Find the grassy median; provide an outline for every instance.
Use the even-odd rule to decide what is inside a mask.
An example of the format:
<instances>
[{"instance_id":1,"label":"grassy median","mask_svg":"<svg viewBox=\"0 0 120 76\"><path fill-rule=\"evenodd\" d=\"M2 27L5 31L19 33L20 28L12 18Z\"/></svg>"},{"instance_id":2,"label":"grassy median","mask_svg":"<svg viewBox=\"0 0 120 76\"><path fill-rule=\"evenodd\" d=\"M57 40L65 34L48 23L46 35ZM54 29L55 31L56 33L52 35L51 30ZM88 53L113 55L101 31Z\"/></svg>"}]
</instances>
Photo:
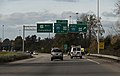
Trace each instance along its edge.
<instances>
[{"instance_id":1,"label":"grassy median","mask_svg":"<svg viewBox=\"0 0 120 76\"><path fill-rule=\"evenodd\" d=\"M14 61L24 59L31 58L32 56L30 54L21 52L0 52L0 63L2 63Z\"/></svg>"}]
</instances>

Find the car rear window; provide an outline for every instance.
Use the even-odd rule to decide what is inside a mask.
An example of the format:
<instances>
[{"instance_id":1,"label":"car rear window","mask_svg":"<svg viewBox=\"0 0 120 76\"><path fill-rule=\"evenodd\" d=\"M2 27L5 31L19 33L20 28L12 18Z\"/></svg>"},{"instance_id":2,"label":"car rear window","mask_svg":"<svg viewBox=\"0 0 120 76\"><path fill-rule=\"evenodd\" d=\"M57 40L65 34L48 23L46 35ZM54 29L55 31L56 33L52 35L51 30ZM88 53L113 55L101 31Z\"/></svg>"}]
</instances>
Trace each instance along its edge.
<instances>
[{"instance_id":1,"label":"car rear window","mask_svg":"<svg viewBox=\"0 0 120 76\"><path fill-rule=\"evenodd\" d=\"M73 48L73 51L76 51L76 48Z\"/></svg>"},{"instance_id":2,"label":"car rear window","mask_svg":"<svg viewBox=\"0 0 120 76\"><path fill-rule=\"evenodd\" d=\"M59 49L53 49L52 52L63 52Z\"/></svg>"},{"instance_id":3,"label":"car rear window","mask_svg":"<svg viewBox=\"0 0 120 76\"><path fill-rule=\"evenodd\" d=\"M80 48L77 48L77 51L80 51Z\"/></svg>"}]
</instances>

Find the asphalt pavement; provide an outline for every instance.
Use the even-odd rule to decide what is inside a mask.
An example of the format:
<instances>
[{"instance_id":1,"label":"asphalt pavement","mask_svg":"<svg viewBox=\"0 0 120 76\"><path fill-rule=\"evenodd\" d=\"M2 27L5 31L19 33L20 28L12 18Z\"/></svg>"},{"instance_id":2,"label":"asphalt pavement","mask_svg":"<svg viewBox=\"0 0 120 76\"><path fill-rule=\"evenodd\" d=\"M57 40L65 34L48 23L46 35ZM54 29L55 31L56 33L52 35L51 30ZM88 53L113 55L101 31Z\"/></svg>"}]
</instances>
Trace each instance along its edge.
<instances>
[{"instance_id":1,"label":"asphalt pavement","mask_svg":"<svg viewBox=\"0 0 120 76\"><path fill-rule=\"evenodd\" d=\"M40 55L36 55L35 58L28 59L12 62L4 64L1 64L0 67L0 76L120 76L120 64L113 61L109 60L100 59L92 57L83 57L83 59L77 58L70 59L70 57L66 55L64 55L64 59L63 61L59 60L57 60L51 61L50 58L50 54L38 54Z\"/></svg>"}]
</instances>

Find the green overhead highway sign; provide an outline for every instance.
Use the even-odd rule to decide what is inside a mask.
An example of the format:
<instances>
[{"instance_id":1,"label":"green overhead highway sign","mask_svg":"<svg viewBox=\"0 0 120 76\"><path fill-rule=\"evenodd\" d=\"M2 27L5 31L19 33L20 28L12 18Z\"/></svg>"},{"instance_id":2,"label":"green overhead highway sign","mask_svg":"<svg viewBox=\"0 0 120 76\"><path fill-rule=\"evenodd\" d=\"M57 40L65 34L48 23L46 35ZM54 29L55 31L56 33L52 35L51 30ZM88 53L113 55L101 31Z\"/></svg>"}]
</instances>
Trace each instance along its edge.
<instances>
[{"instance_id":1,"label":"green overhead highway sign","mask_svg":"<svg viewBox=\"0 0 120 76\"><path fill-rule=\"evenodd\" d=\"M83 32L87 32L87 25L74 24L69 24L69 33L76 33Z\"/></svg>"},{"instance_id":2,"label":"green overhead highway sign","mask_svg":"<svg viewBox=\"0 0 120 76\"><path fill-rule=\"evenodd\" d=\"M83 25L87 25L87 22L85 21L77 21L77 24Z\"/></svg>"},{"instance_id":3,"label":"green overhead highway sign","mask_svg":"<svg viewBox=\"0 0 120 76\"><path fill-rule=\"evenodd\" d=\"M68 20L56 20L56 23L68 23Z\"/></svg>"},{"instance_id":4,"label":"green overhead highway sign","mask_svg":"<svg viewBox=\"0 0 120 76\"><path fill-rule=\"evenodd\" d=\"M53 23L37 23L37 32L40 33L48 33L53 32Z\"/></svg>"},{"instance_id":5,"label":"green overhead highway sign","mask_svg":"<svg viewBox=\"0 0 120 76\"><path fill-rule=\"evenodd\" d=\"M67 33L68 31L68 24L66 23L54 23L54 33Z\"/></svg>"}]
</instances>

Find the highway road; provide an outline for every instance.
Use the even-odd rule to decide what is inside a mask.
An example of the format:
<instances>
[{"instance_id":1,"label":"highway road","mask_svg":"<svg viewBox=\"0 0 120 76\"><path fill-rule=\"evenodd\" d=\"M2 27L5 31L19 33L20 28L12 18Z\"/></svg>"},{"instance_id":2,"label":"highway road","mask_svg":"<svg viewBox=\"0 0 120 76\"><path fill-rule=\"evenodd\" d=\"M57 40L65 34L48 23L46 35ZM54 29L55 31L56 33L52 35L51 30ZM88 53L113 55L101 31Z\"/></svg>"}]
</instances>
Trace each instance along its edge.
<instances>
[{"instance_id":1,"label":"highway road","mask_svg":"<svg viewBox=\"0 0 120 76\"><path fill-rule=\"evenodd\" d=\"M71 59L70 58L70 57L66 55L64 56L64 60L62 61L58 60L50 61L50 54L38 54L40 55L36 55L35 58L28 59L12 62L4 64L0 64L0 76L120 76L120 63L117 63L113 61L109 60L100 59L92 57L85 57L82 59L77 58Z\"/></svg>"}]
</instances>

